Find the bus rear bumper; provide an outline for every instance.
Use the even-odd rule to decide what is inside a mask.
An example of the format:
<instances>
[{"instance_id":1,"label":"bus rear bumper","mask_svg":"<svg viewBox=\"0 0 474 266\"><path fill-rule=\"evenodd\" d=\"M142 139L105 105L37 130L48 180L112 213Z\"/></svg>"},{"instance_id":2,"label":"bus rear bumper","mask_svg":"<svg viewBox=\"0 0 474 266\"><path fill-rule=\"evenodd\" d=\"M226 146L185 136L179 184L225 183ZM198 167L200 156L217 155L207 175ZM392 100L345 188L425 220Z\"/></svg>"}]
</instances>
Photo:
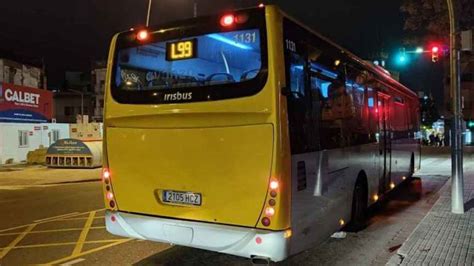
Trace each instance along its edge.
<instances>
[{"instance_id":1,"label":"bus rear bumper","mask_svg":"<svg viewBox=\"0 0 474 266\"><path fill-rule=\"evenodd\" d=\"M285 231L270 231L232 226L169 219L132 214L121 212L106 211L105 217L107 231L115 235L132 238L162 242L208 250L235 255L248 258L257 257L264 257L276 262L283 260L288 256L289 245L289 239L285 238Z\"/></svg>"}]
</instances>

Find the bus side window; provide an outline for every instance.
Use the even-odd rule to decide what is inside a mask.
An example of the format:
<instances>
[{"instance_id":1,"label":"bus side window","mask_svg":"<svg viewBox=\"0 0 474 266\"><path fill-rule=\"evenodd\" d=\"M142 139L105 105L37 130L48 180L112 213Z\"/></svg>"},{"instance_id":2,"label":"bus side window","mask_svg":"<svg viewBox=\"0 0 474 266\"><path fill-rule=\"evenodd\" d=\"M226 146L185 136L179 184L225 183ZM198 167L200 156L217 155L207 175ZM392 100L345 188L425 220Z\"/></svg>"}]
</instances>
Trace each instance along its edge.
<instances>
[{"instance_id":1,"label":"bus side window","mask_svg":"<svg viewBox=\"0 0 474 266\"><path fill-rule=\"evenodd\" d=\"M288 115L290 135L290 142L292 154L304 153L309 151L308 142L309 136L307 127L310 109L306 87L307 76L305 70L305 59L298 54L290 52L287 57L287 68L288 78L287 82L289 85L290 95L287 96Z\"/></svg>"}]
</instances>

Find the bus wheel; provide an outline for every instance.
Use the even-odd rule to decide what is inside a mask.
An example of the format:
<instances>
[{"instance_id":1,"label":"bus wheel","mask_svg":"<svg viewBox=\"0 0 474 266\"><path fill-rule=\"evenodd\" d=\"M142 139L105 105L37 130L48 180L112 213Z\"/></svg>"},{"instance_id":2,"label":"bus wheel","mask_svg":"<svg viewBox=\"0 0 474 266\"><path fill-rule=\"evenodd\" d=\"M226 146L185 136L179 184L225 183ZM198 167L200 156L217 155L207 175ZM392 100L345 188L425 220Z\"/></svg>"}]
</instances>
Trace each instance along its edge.
<instances>
[{"instance_id":1,"label":"bus wheel","mask_svg":"<svg viewBox=\"0 0 474 266\"><path fill-rule=\"evenodd\" d=\"M367 200L367 186L361 177L359 178L355 186L353 195L352 206L352 211L351 220L347 227L347 231L356 232L364 229L367 225L368 207Z\"/></svg>"}]
</instances>

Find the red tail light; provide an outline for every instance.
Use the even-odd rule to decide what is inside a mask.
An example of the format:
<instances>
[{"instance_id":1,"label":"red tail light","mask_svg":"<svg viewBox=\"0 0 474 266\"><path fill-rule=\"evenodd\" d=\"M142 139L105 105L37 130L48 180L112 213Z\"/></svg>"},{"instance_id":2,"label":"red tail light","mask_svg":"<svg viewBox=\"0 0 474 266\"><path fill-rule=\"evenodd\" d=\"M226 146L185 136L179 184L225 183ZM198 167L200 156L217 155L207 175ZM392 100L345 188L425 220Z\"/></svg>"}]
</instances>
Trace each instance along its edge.
<instances>
[{"instance_id":1,"label":"red tail light","mask_svg":"<svg viewBox=\"0 0 474 266\"><path fill-rule=\"evenodd\" d=\"M221 18L220 23L222 26L227 27L232 26L235 22L235 16L233 15L226 15Z\"/></svg>"},{"instance_id":2,"label":"red tail light","mask_svg":"<svg viewBox=\"0 0 474 266\"><path fill-rule=\"evenodd\" d=\"M144 41L148 39L149 37L149 32L146 30L140 30L137 34L137 39L140 41Z\"/></svg>"},{"instance_id":3,"label":"red tail light","mask_svg":"<svg viewBox=\"0 0 474 266\"><path fill-rule=\"evenodd\" d=\"M111 175L110 170L108 168L104 168L102 172L102 180L107 184L109 184L110 179Z\"/></svg>"},{"instance_id":4,"label":"red tail light","mask_svg":"<svg viewBox=\"0 0 474 266\"><path fill-rule=\"evenodd\" d=\"M261 222L263 222L261 223L265 226L269 226L271 222L269 218L268 217L264 217Z\"/></svg>"}]
</instances>

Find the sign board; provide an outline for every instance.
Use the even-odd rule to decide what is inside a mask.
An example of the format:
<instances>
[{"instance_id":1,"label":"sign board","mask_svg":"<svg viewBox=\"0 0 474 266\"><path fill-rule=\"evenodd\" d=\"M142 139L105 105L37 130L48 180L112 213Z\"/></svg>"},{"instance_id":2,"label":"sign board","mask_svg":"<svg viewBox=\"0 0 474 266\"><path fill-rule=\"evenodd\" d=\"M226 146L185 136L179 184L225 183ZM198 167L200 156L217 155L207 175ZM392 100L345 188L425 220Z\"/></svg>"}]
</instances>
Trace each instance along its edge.
<instances>
[{"instance_id":1,"label":"sign board","mask_svg":"<svg viewBox=\"0 0 474 266\"><path fill-rule=\"evenodd\" d=\"M461 50L464 51L472 51L473 44L472 31L473 30L469 30L467 31L462 31L461 34Z\"/></svg>"},{"instance_id":2,"label":"sign board","mask_svg":"<svg viewBox=\"0 0 474 266\"><path fill-rule=\"evenodd\" d=\"M52 92L46 90L38 89L6 83L0 83L0 122L14 122L37 123L48 122L52 118L53 98Z\"/></svg>"},{"instance_id":3,"label":"sign board","mask_svg":"<svg viewBox=\"0 0 474 266\"><path fill-rule=\"evenodd\" d=\"M74 139L61 139L56 142L48 148L47 153L49 155L53 155L51 154L58 155L91 155L91 151L90 150L82 141Z\"/></svg>"}]
</instances>

